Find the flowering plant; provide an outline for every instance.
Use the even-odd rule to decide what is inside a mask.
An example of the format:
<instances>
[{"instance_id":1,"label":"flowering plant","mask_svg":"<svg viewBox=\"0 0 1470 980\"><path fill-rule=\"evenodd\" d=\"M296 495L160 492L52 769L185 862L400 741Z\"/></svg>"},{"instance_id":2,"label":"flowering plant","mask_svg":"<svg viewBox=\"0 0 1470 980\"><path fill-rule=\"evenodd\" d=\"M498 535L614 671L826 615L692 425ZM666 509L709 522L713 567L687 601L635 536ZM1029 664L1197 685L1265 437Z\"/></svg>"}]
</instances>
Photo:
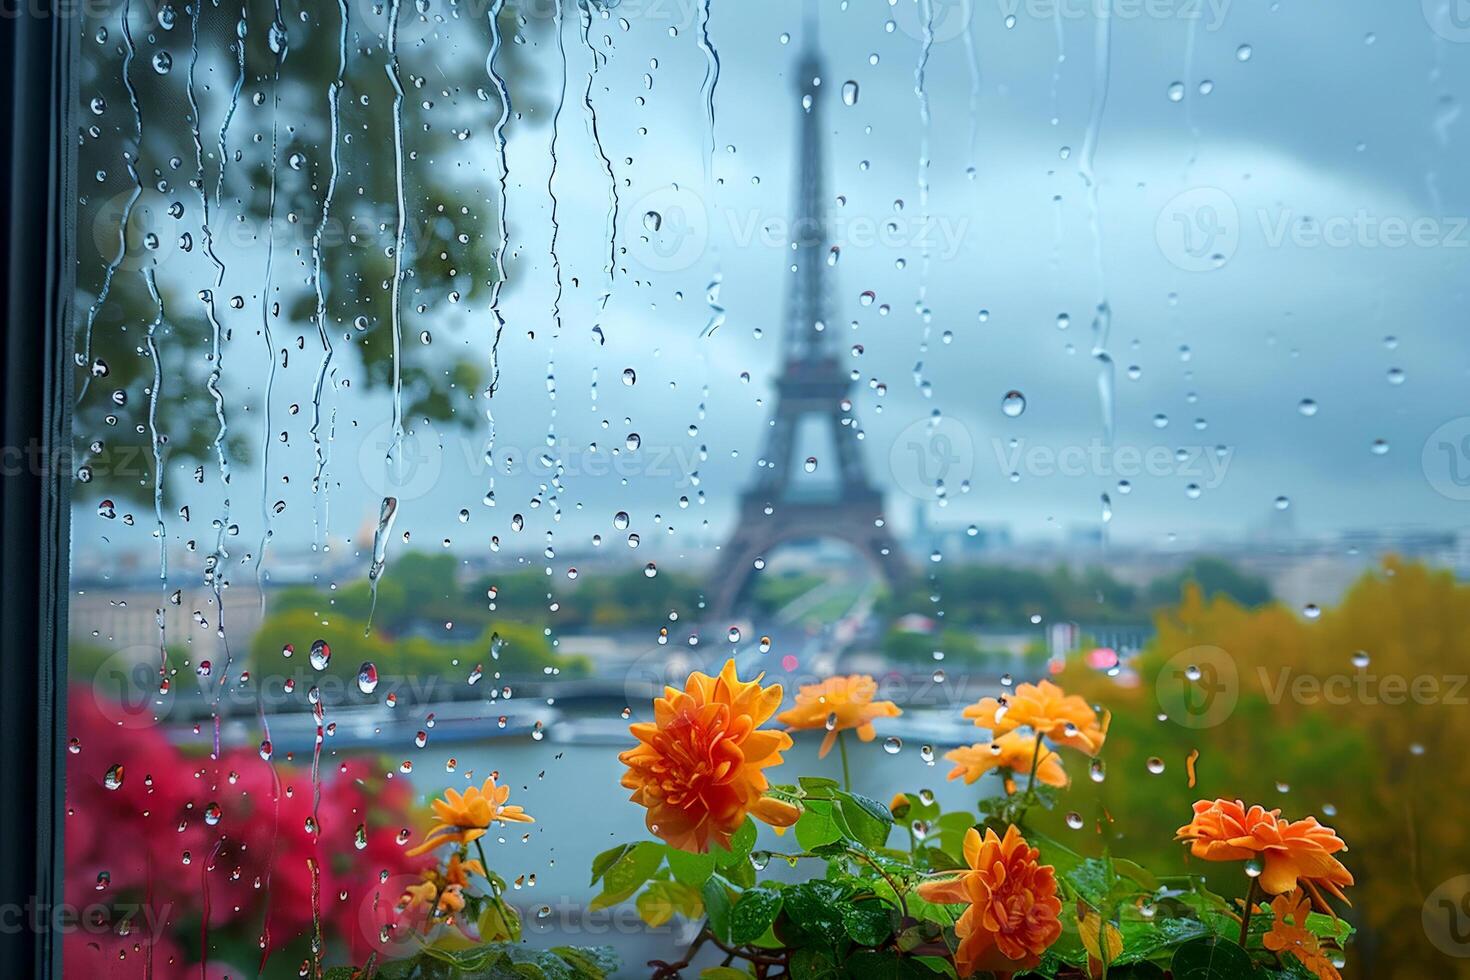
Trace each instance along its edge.
<instances>
[{"instance_id":1,"label":"flowering plant","mask_svg":"<svg viewBox=\"0 0 1470 980\"><path fill-rule=\"evenodd\" d=\"M844 738L847 730L871 740L874 720L899 714L897 706L877 700L871 677L834 678L802 689L795 707L779 715L781 686L740 680L731 661L714 677L697 672L655 701L653 721L630 726L637 745L620 755L632 801L644 807L651 840L625 843L596 855L592 869L597 908L631 900L647 923L659 926L677 914L701 925L681 959L649 963L654 978L680 977L700 965L703 980L775 977L1172 977L1182 980L1338 978L1342 947L1353 929L1325 904L1354 881L1336 856L1345 843L1313 818L1288 822L1277 812L1224 800L1196 803L1194 819L1177 834L1197 858L1243 862L1246 896L1235 902L1207 890L1200 875L1161 876L1109 852L1087 857L1037 829L1027 815L1052 808L1069 781L1062 752L1076 752L1098 773L1107 727L1105 714L1046 680L973 704L964 712L989 738L948 752L949 779L973 783L992 769L1002 775L1003 796L981 800L974 811L944 812L929 791L898 793L886 804L851 791ZM842 779L809 775L784 783L774 779L792 735L765 725L773 719L793 730L825 730L822 757L836 744L842 755ZM758 848L757 820L795 839L787 848Z\"/></svg>"},{"instance_id":2,"label":"flowering plant","mask_svg":"<svg viewBox=\"0 0 1470 980\"><path fill-rule=\"evenodd\" d=\"M329 972L326 980L355 980L363 976L442 978L472 977L539 978L547 977L603 980L617 967L612 951L599 947L558 947L543 951L523 945L519 912L503 898L509 886L490 866L481 841L492 825L535 823L521 806L508 803L510 787L497 784L498 774L492 773L480 787L471 786L462 793L451 787L430 804L436 821L420 843L408 850L407 855L437 854L436 863L423 870L420 880L405 886L394 907L392 920L385 926L383 940L411 950L411 955L361 969L343 966Z\"/></svg>"},{"instance_id":3,"label":"flowering plant","mask_svg":"<svg viewBox=\"0 0 1470 980\"><path fill-rule=\"evenodd\" d=\"M979 800L976 810L943 811L930 791L899 792L886 804L851 790L845 738L849 730L865 741L876 738L873 721L900 714L867 676L841 677L805 687L785 713L781 685L740 679L732 660L715 677L698 672L654 701L653 721L632 724L633 746L619 756L631 801L643 807L651 839L618 844L592 861L593 911L631 900L645 923L658 928L677 916L698 924L694 939L678 959L649 961L651 977L667 980L698 970L701 980L756 978L1049 978L1168 977L1184 980L1338 980L1343 946L1354 930L1326 902L1343 901L1353 877L1337 857L1346 844L1314 818L1285 820L1278 811L1229 800L1200 801L1177 836L1201 860L1242 862L1245 896L1235 902L1208 890L1201 875L1161 876L1107 850L1088 857L1034 827L1034 813L1053 808L1069 781L1062 752L1078 753L1099 774L1108 718L1097 709L1046 680L971 705L964 712L989 738L947 752L950 779L972 784L991 770L1001 775L1003 795ZM531 822L493 777L482 786L433 801L436 824L408 856L437 852L441 861L403 892L396 926L423 940L413 958L382 965L381 976L601 978L618 969L610 950L563 947L541 952L521 944L518 915L502 898L506 884L489 869L479 841L493 823ZM808 774L786 783L772 780L793 735L767 725L774 720L794 731L825 730L819 758L839 747L842 779ZM768 824L788 846L759 848L757 822Z\"/></svg>"}]
</instances>

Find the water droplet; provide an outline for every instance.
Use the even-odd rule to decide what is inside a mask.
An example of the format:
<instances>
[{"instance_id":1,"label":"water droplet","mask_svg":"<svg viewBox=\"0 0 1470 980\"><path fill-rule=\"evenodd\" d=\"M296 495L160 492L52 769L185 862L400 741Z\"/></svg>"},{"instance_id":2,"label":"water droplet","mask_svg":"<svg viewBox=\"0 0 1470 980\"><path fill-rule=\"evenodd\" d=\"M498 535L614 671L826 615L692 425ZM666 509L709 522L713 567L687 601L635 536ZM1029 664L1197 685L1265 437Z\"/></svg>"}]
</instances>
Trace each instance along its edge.
<instances>
[{"instance_id":1,"label":"water droplet","mask_svg":"<svg viewBox=\"0 0 1470 980\"><path fill-rule=\"evenodd\" d=\"M1026 401L1024 395L1018 390L1009 390L1002 398L1001 407L1003 414L1012 418L1019 417L1026 410Z\"/></svg>"}]
</instances>

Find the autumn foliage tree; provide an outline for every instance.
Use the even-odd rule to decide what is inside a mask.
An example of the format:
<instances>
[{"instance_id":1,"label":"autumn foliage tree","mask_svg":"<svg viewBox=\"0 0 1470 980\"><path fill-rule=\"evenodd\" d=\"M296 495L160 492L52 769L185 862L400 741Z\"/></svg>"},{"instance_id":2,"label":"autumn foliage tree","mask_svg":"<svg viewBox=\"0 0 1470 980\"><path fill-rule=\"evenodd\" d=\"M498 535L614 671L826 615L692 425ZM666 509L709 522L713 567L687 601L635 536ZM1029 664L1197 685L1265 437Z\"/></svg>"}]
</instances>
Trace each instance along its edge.
<instances>
[{"instance_id":1,"label":"autumn foliage tree","mask_svg":"<svg viewBox=\"0 0 1470 980\"><path fill-rule=\"evenodd\" d=\"M1188 861L1168 839L1192 800L1219 796L1267 801L1288 816L1323 813L1350 842L1358 899L1350 915L1359 929L1346 975L1394 980L1432 976L1470 977L1470 960L1448 956L1427 936L1423 916L1426 901L1443 882L1470 871L1470 844L1462 814L1470 783L1461 748L1470 742L1470 700L1466 652L1470 631L1470 587L1447 572L1390 559L1358 580L1337 606L1311 616L1276 604L1248 609L1219 594L1207 601L1196 587L1186 586L1180 604L1158 614L1156 637L1133 665L1114 679L1076 664L1060 678L1064 686L1112 709L1103 781L1075 778L1068 805L1087 821L1083 830L1163 873ZM1187 870L1217 879L1239 870L1192 861ZM1060 810L1051 815L1061 839L1077 840Z\"/></svg>"}]
</instances>

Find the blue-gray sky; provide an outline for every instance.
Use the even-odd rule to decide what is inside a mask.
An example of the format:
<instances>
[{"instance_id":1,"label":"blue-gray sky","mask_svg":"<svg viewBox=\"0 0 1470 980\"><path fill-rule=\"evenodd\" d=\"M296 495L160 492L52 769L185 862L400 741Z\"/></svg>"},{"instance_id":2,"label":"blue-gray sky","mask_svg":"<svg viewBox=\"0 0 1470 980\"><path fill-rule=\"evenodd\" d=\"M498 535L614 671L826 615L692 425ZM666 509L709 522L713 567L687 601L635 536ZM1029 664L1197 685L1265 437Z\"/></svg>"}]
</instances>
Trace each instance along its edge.
<instances>
[{"instance_id":1,"label":"blue-gray sky","mask_svg":"<svg viewBox=\"0 0 1470 980\"><path fill-rule=\"evenodd\" d=\"M1114 540L1157 542L1247 533L1285 496L1299 530L1465 525L1470 465L1464 284L1470 271L1470 184L1462 93L1470 77L1470 30L1447 3L1247 3L1240 0L1112 0L1104 64L1096 0L935 0L926 59L925 7L915 0L821 2L822 102L835 263L830 266L833 344L858 375L853 401L870 474L887 489L900 527L926 486L916 460L947 461L945 522L1007 523L1023 538L1098 522L1108 493ZM558 133L559 260L565 289L559 333L553 322L546 111L509 121L511 258L495 415L496 508L486 508L485 442L406 420L418 466L400 486L399 533L484 554L492 534L516 550L580 551L595 533L624 549L612 515L627 510L646 547L662 556L707 552L726 531L740 490L754 474L781 349L794 134L800 112L794 67L805 36L799 5L779 0L714 3L707 33L718 60L712 156L701 91L708 61L693 0L626 0L593 22L592 43L607 56L591 87L599 134L619 195L618 268L604 306L608 182L580 99L591 59L567 14L568 94ZM386 489L379 460L391 433L389 395L358 380L334 393L331 531L353 537ZM277 374L276 416L292 441L273 451L269 487L283 486L274 548L298 549L312 539L310 415L285 412L307 398L317 361L301 356ZM489 314L449 305L405 319L405 357L489 357ZM243 427L254 424L266 367L259 341L238 328L227 356L226 388ZM1100 301L1110 306L1115 403L1109 456L1091 321ZM524 36L541 71L517 102L553 105L561 61L551 36L529 23ZM247 542L260 536L259 473L235 475L234 515ZM534 506L546 453L569 467L557 505ZM462 156L481 174L495 171L488 123L475 127ZM120 548L153 548L149 521L105 528ZM175 481L197 513L219 507L212 481L199 488ZM724 322L710 335L706 288L718 273ZM259 253L244 249L233 266L259 294ZM819 459L812 481L828 477L830 448L814 442L797 453ZM484 59L478 35L433 56ZM1001 405L1009 390L1024 393L1025 411L1011 418Z\"/></svg>"}]
</instances>

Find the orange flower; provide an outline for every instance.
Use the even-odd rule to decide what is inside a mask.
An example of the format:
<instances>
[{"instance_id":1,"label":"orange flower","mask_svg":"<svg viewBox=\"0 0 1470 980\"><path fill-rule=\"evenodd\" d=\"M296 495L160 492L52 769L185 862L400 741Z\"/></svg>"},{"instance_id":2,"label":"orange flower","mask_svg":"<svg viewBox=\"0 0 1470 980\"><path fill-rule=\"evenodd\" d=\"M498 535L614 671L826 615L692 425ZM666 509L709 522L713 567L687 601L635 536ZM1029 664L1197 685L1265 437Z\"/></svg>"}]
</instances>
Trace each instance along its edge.
<instances>
[{"instance_id":1,"label":"orange flower","mask_svg":"<svg viewBox=\"0 0 1470 980\"><path fill-rule=\"evenodd\" d=\"M1324 890L1350 905L1341 888L1354 884L1353 876L1333 854L1347 849L1345 843L1333 829L1320 824L1314 816L1302 820L1258 825L1253 835L1260 844L1264 860L1263 870L1258 880L1263 890L1270 894L1278 895L1293 891L1299 884L1324 908L1328 908L1320 892Z\"/></svg>"},{"instance_id":2,"label":"orange flower","mask_svg":"<svg viewBox=\"0 0 1470 980\"><path fill-rule=\"evenodd\" d=\"M853 729L863 742L873 741L876 734L872 723L875 718L900 716L902 710L890 701L873 701L877 691L877 683L870 675L855 675L830 678L818 684L801 686L794 707L776 716L779 722L795 730L826 729L827 733L819 750L819 758L825 758L835 743L839 732Z\"/></svg>"},{"instance_id":3,"label":"orange flower","mask_svg":"<svg viewBox=\"0 0 1470 980\"><path fill-rule=\"evenodd\" d=\"M1013 824L1002 839L988 828L983 838L975 827L967 831L962 849L969 870L952 877L922 883L917 890L921 898L934 903L968 905L955 927L960 942L954 958L959 975L967 977L983 970L1011 973L1035 969L1044 951L1061 936L1061 903L1057 896L1054 868L1037 864L1039 850L1029 847Z\"/></svg>"},{"instance_id":4,"label":"orange flower","mask_svg":"<svg viewBox=\"0 0 1470 980\"><path fill-rule=\"evenodd\" d=\"M1310 898L1301 891L1279 895L1270 902L1274 918L1272 926L1262 940L1266 948L1277 953L1287 952L1294 956L1312 973L1321 980L1341 980L1339 972L1321 948L1318 937L1305 927L1311 904Z\"/></svg>"},{"instance_id":5,"label":"orange flower","mask_svg":"<svg viewBox=\"0 0 1470 980\"><path fill-rule=\"evenodd\" d=\"M1080 696L1066 694L1064 690L1048 680L1043 679L1036 684L1022 683L1010 694L1001 699L987 697L964 709L963 716L972 719L977 727L989 729L998 735L1022 727L1028 727L1059 745L1073 747L1094 756L1102 747L1106 732L1099 722L1096 711Z\"/></svg>"},{"instance_id":6,"label":"orange flower","mask_svg":"<svg viewBox=\"0 0 1470 980\"><path fill-rule=\"evenodd\" d=\"M1281 820L1279 810L1266 810L1257 804L1247 808L1240 800L1196 801L1193 820L1176 832L1177 839L1191 841L1191 853L1205 860L1220 861L1260 859L1259 886L1269 894L1278 895L1293 891L1300 883L1324 909L1323 890L1346 902L1342 888L1354 884L1353 876L1333 854L1347 849L1333 829L1320 824L1314 816L1296 821Z\"/></svg>"},{"instance_id":7,"label":"orange flower","mask_svg":"<svg viewBox=\"0 0 1470 980\"><path fill-rule=\"evenodd\" d=\"M450 858L445 870L445 880L450 886L467 887L470 883L468 875L474 872L482 877L486 877L485 869L479 860L473 859L463 859L460 854L455 853Z\"/></svg>"},{"instance_id":8,"label":"orange flower","mask_svg":"<svg viewBox=\"0 0 1470 980\"><path fill-rule=\"evenodd\" d=\"M532 823L533 819L518 806L505 804L509 794L509 786L497 786L493 774L480 788L470 786L462 796L453 788L446 789L444 798L432 801L432 808L439 822L431 829L423 842L407 852L407 856L415 856L447 843L467 844L483 836L493 821Z\"/></svg>"},{"instance_id":9,"label":"orange flower","mask_svg":"<svg viewBox=\"0 0 1470 980\"><path fill-rule=\"evenodd\" d=\"M416 885L408 886L400 902L400 911L407 913L423 913L431 909L438 914L446 915L462 910L465 904L461 885L450 884L441 889L437 878L432 872L427 874L424 881Z\"/></svg>"},{"instance_id":10,"label":"orange flower","mask_svg":"<svg viewBox=\"0 0 1470 980\"><path fill-rule=\"evenodd\" d=\"M716 678L694 671L682 691L670 687L654 703L655 721L629 726L639 744L618 757L628 768L621 785L632 790L631 801L647 807L646 824L650 832L682 851L706 852L712 840L725 848L748 814L776 827L792 826L801 813L793 804L764 795L770 784L762 770L782 762L780 753L793 744L787 733L758 729L778 708L783 697L780 685L760 687L761 675L751 682L740 682L731 659Z\"/></svg>"},{"instance_id":11,"label":"orange flower","mask_svg":"<svg viewBox=\"0 0 1470 980\"><path fill-rule=\"evenodd\" d=\"M1280 809L1268 811L1258 805L1247 808L1240 800L1217 799L1213 801L1197 801L1193 806L1193 820L1176 831L1176 840L1191 842L1191 853L1198 858L1213 861L1247 860L1256 856L1260 849L1253 834L1256 827L1267 823L1276 824Z\"/></svg>"},{"instance_id":12,"label":"orange flower","mask_svg":"<svg viewBox=\"0 0 1470 980\"><path fill-rule=\"evenodd\" d=\"M948 775L949 781L963 777L968 786L993 769L1007 769L1010 774L1030 775L1034 756L1038 760L1036 773L1038 781L1050 786L1065 787L1068 781L1059 756L1043 744L1038 748L1040 736L1010 732L1000 736L993 743L980 743L955 749L945 754L944 758L955 763L955 767Z\"/></svg>"}]
</instances>

